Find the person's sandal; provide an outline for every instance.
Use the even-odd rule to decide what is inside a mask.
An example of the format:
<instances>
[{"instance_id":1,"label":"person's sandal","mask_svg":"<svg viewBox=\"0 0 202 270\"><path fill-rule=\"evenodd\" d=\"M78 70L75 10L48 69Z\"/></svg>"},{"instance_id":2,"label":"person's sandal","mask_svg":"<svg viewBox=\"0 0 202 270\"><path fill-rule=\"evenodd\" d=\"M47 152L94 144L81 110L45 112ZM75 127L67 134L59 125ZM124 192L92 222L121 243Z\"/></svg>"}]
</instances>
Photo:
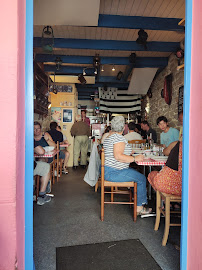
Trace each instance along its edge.
<instances>
[{"instance_id":1,"label":"person's sandal","mask_svg":"<svg viewBox=\"0 0 202 270\"><path fill-rule=\"evenodd\" d=\"M146 215L151 213L152 212L152 208L149 208L143 207L142 210L141 209L138 213L137 211L137 216Z\"/></svg>"}]
</instances>

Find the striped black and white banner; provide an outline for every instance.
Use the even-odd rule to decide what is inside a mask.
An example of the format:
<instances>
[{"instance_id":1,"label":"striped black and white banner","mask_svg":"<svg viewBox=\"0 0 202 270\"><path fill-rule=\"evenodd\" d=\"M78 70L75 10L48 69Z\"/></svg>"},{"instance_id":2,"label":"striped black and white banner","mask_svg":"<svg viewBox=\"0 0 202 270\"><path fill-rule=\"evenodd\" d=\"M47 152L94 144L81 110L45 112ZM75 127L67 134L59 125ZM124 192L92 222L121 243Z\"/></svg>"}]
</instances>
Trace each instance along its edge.
<instances>
[{"instance_id":1,"label":"striped black and white banner","mask_svg":"<svg viewBox=\"0 0 202 270\"><path fill-rule=\"evenodd\" d=\"M102 112L109 113L124 114L133 113L141 110L141 95L134 95L126 94L129 92L126 90L119 90L116 88L112 88L108 87L105 91L103 87L99 88L100 108L101 113Z\"/></svg>"}]
</instances>

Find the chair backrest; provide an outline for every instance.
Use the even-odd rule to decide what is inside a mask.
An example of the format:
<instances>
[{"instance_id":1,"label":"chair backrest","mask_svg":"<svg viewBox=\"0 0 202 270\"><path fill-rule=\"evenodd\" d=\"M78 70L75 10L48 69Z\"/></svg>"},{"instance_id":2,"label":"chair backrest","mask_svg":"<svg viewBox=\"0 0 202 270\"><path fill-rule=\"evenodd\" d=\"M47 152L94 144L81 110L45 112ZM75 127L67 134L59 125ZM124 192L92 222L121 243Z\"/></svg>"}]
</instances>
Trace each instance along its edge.
<instances>
[{"instance_id":1,"label":"chair backrest","mask_svg":"<svg viewBox=\"0 0 202 270\"><path fill-rule=\"evenodd\" d=\"M132 145L132 148L140 147L142 143L145 143L147 141L145 140L131 140L127 142Z\"/></svg>"},{"instance_id":2,"label":"chair backrest","mask_svg":"<svg viewBox=\"0 0 202 270\"><path fill-rule=\"evenodd\" d=\"M104 184L104 167L105 159L104 152L104 148L102 148L101 151L101 185Z\"/></svg>"}]
</instances>

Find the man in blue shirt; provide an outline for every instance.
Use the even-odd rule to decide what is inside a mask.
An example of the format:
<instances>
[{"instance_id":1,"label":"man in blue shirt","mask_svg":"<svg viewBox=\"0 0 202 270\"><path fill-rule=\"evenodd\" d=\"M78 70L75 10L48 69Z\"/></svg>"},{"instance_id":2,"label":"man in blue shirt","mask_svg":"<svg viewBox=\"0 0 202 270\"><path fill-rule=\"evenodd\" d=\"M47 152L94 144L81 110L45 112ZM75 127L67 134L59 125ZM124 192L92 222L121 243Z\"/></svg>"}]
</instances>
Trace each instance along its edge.
<instances>
[{"instance_id":1,"label":"man in blue shirt","mask_svg":"<svg viewBox=\"0 0 202 270\"><path fill-rule=\"evenodd\" d=\"M166 117L164 116L159 116L157 120L157 124L162 131L163 131L160 135L160 142L164 147L168 147L169 144L175 141L178 141L179 139L179 131L176 129L168 126L168 121Z\"/></svg>"}]
</instances>

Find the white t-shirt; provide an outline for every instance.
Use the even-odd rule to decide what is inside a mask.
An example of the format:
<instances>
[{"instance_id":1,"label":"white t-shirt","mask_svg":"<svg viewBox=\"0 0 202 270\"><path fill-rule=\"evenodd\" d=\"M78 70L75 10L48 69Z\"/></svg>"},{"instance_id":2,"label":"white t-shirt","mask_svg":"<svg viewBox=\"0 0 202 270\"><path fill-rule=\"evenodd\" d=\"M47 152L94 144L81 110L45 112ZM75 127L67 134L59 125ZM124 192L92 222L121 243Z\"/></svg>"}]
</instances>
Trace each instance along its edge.
<instances>
[{"instance_id":1,"label":"white t-shirt","mask_svg":"<svg viewBox=\"0 0 202 270\"><path fill-rule=\"evenodd\" d=\"M114 158L114 144L122 142L126 143L125 144L124 154L129 156L130 154L131 156L132 149L130 145L128 143L126 139L121 135L116 133L108 137L104 140L104 144L103 144L105 156L105 166L106 166L121 170L122 169L128 168L130 163L124 163L119 161Z\"/></svg>"},{"instance_id":2,"label":"white t-shirt","mask_svg":"<svg viewBox=\"0 0 202 270\"><path fill-rule=\"evenodd\" d=\"M124 136L127 141L136 140L142 140L142 138L140 134L136 132L129 132L128 134L124 135Z\"/></svg>"}]
</instances>

